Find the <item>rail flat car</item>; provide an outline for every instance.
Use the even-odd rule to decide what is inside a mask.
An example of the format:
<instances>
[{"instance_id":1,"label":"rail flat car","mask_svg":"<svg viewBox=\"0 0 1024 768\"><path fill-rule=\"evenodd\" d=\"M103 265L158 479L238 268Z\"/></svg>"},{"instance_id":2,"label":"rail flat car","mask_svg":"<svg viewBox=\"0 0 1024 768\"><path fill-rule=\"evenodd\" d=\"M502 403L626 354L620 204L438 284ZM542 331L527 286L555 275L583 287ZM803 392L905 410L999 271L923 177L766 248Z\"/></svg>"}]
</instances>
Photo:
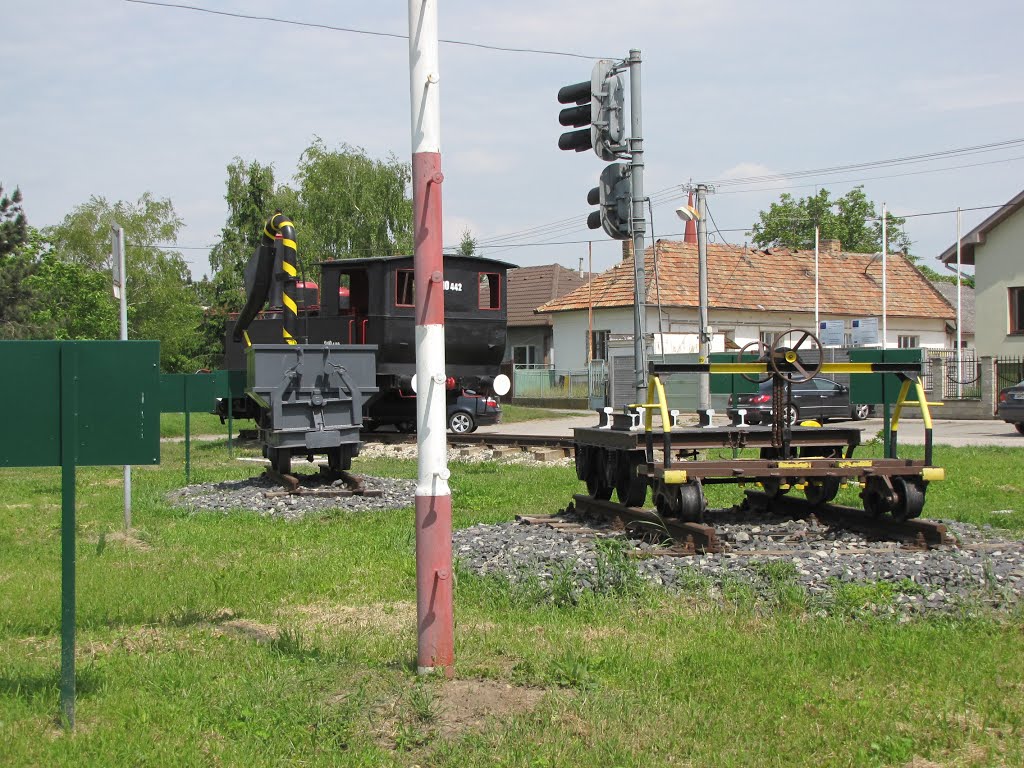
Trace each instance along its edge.
<instances>
[{"instance_id":1,"label":"rail flat car","mask_svg":"<svg viewBox=\"0 0 1024 768\"><path fill-rule=\"evenodd\" d=\"M759 484L770 499L780 499L792 489L801 489L812 507L833 501L844 482L858 484L865 513L899 523L921 515L929 482L944 479L944 469L932 465L932 424L920 377L921 363L857 363L821 364L821 343L808 331L793 330L782 332L771 346L762 345L745 361L741 352L736 363L650 366L650 402L629 406L622 412L602 411L598 427L574 429L577 475L593 498L606 501L615 493L621 506L640 507L650 498L662 517L700 523L707 506L702 487L709 484ZM893 374L901 381L885 457L853 458L860 441L860 429L827 427L808 422L791 425L783 416L791 384L810 380L818 373ZM667 409L661 377L674 373L740 374L752 381L772 380L773 418L771 426L753 426L740 422L731 426L690 428L678 425L678 414ZM900 414L905 404L920 406L925 423L926 443L924 461L898 458L896 438ZM757 450L758 457L713 460L701 459L701 451L721 448ZM912 387L917 399L907 400Z\"/></svg>"}]
</instances>

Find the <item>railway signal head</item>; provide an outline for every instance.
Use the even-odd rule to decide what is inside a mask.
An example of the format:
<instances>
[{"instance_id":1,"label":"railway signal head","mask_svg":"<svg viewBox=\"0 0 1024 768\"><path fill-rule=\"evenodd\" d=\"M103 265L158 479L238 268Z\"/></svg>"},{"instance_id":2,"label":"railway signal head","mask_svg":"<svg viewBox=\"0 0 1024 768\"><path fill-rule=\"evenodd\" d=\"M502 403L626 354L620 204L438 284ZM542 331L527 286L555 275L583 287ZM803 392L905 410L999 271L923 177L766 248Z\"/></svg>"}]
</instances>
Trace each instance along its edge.
<instances>
[{"instance_id":1,"label":"railway signal head","mask_svg":"<svg viewBox=\"0 0 1024 768\"><path fill-rule=\"evenodd\" d=\"M625 240L632 236L631 223L631 210L632 198L630 172L630 167L623 163L610 163L601 173L598 186L590 190L587 203L600 206L598 210L591 213L587 219L588 227L592 229L603 228L612 239Z\"/></svg>"},{"instance_id":2,"label":"railway signal head","mask_svg":"<svg viewBox=\"0 0 1024 768\"><path fill-rule=\"evenodd\" d=\"M558 103L576 105L561 109L559 116L559 124L577 129L560 134L558 142L559 149L581 152L592 148L601 159L611 161L625 152L624 89L623 76L615 70L616 62L609 60L600 60L595 64L590 80L565 86L558 91Z\"/></svg>"}]
</instances>

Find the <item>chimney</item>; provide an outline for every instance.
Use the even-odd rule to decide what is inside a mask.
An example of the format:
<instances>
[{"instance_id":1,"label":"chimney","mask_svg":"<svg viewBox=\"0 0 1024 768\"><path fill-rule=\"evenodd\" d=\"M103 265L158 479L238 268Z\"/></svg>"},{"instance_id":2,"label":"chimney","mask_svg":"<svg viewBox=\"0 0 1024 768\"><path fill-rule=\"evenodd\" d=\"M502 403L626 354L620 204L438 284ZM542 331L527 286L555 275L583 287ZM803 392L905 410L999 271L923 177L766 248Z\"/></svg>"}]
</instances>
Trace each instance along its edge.
<instances>
[{"instance_id":1,"label":"chimney","mask_svg":"<svg viewBox=\"0 0 1024 768\"><path fill-rule=\"evenodd\" d=\"M633 242L630 238L622 241L622 260L624 261L633 257Z\"/></svg>"},{"instance_id":2,"label":"chimney","mask_svg":"<svg viewBox=\"0 0 1024 768\"><path fill-rule=\"evenodd\" d=\"M696 220L688 220L685 225L684 234L684 243L691 243L695 244L698 242L696 226ZM694 203L692 189L688 195L688 200L687 205L692 208Z\"/></svg>"},{"instance_id":3,"label":"chimney","mask_svg":"<svg viewBox=\"0 0 1024 768\"><path fill-rule=\"evenodd\" d=\"M819 241L819 252L823 253L827 253L831 255L839 255L842 251L841 241L837 239L827 239Z\"/></svg>"}]
</instances>

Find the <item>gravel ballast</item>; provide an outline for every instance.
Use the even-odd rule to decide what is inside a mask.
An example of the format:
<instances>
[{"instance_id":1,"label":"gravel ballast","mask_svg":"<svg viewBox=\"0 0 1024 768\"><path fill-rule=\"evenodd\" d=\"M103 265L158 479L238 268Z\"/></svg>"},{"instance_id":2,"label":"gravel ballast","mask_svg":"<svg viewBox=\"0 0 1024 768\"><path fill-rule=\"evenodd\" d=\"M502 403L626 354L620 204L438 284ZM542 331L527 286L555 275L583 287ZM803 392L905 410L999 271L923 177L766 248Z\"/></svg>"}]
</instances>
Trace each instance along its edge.
<instances>
[{"instance_id":1,"label":"gravel ballast","mask_svg":"<svg viewBox=\"0 0 1024 768\"><path fill-rule=\"evenodd\" d=\"M577 600L584 592L620 591L624 581L650 584L716 601L748 596L761 603L778 602L782 588L797 588L810 610L836 609L905 616L929 612L951 613L981 606L1008 608L1019 605L1024 590L1024 543L993 530L955 522L945 523L959 543L924 552L895 542L871 541L856 532L832 530L813 519L799 520L740 509L710 511L706 522L714 526L726 552L688 557L659 555L660 546L634 539L600 522L575 520L594 530L587 534L518 522L476 525L453 533L453 554L463 572L496 577L537 590L541 598ZM408 508L414 504L415 481L364 476L367 489L382 491L380 497L279 496L280 487L264 477L191 486L171 492L168 498L176 506L226 513L238 509L290 520L330 510L358 512ZM414 456L414 446L365 445L363 455L400 458ZM454 449L449 454L450 462L490 460L493 453L485 448ZM511 457L511 463L534 463L528 451ZM529 514L542 514L548 510L522 510ZM571 457L556 462L572 464Z\"/></svg>"}]
</instances>

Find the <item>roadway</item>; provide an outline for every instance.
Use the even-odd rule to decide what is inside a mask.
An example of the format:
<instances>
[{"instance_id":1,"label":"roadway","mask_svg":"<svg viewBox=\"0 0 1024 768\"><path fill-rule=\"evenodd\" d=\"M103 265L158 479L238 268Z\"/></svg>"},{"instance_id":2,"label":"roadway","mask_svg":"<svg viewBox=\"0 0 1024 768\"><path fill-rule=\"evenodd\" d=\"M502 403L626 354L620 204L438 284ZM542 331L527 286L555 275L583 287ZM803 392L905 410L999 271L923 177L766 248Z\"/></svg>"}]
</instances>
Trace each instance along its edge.
<instances>
[{"instance_id":1,"label":"roadway","mask_svg":"<svg viewBox=\"0 0 1024 768\"><path fill-rule=\"evenodd\" d=\"M936 444L943 444L957 447L990 445L1003 447L1024 448L1024 436L1017 432L1012 424L995 420L965 420L933 419L933 438ZM596 413L576 412L568 416L479 427L478 432L482 434L492 433L526 435L572 435L574 427L594 427L598 423ZM924 444L924 425L921 419L900 418L898 434L899 443L920 445ZM883 430L883 419L871 418L860 422L847 421L831 423L844 426L858 426L862 431L862 442L868 442ZM715 425L727 423L716 419Z\"/></svg>"}]
</instances>

